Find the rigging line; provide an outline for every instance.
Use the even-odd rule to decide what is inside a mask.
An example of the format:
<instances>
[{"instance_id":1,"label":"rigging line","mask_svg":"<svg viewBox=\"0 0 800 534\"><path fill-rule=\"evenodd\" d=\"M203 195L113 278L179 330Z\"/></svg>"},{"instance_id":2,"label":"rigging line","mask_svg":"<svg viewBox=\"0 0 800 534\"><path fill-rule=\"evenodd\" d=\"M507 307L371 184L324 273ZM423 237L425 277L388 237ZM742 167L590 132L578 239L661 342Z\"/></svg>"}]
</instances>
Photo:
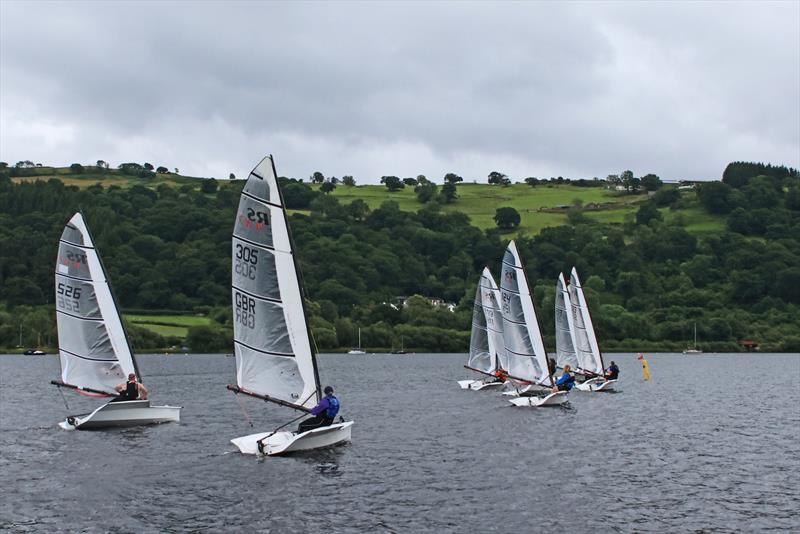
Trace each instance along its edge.
<instances>
[{"instance_id":1,"label":"rigging line","mask_svg":"<svg viewBox=\"0 0 800 534\"><path fill-rule=\"evenodd\" d=\"M253 423L239 397L239 393L235 393L235 398L246 420L251 428L255 428L254 427Z\"/></svg>"},{"instance_id":2,"label":"rigging line","mask_svg":"<svg viewBox=\"0 0 800 534\"><path fill-rule=\"evenodd\" d=\"M62 391L60 387L57 389L63 401L65 406L68 411L70 410L67 400Z\"/></svg>"}]
</instances>

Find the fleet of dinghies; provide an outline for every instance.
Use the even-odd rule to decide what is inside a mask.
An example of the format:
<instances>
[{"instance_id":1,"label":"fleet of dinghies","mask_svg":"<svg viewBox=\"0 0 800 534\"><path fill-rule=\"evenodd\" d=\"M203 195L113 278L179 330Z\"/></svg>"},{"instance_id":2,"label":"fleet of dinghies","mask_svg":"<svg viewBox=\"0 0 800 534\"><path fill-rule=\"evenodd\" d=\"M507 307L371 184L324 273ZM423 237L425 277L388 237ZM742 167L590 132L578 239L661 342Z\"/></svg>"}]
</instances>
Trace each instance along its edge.
<instances>
[{"instance_id":1,"label":"fleet of dinghies","mask_svg":"<svg viewBox=\"0 0 800 534\"><path fill-rule=\"evenodd\" d=\"M230 391L307 414L321 400L322 394L314 344L308 324L298 266L288 220L271 155L263 159L250 174L242 191L232 237L232 296L237 384L226 386ZM554 372L569 365L579 379L574 389L581 391L612 391L617 381L605 379L603 359L577 272L573 267L568 283L561 273L557 279L555 303L556 365L548 358L536 309L519 252L513 239L503 255L499 288L487 267L483 270L475 295L469 355L466 367L481 377L458 382L462 390L502 389L513 405L532 407L563 405L568 393L555 388ZM117 392L131 374L142 382L106 272L81 213L76 213L64 228L60 241L55 274L57 320L62 380L51 382L85 395L114 398L89 413L69 416L60 426L65 429L97 429L180 421L180 406L153 406L146 397L128 401ZM244 454L276 455L326 447L350 441L353 421L340 421L297 433L283 429L298 418L274 429L230 440Z\"/></svg>"},{"instance_id":2,"label":"fleet of dinghies","mask_svg":"<svg viewBox=\"0 0 800 534\"><path fill-rule=\"evenodd\" d=\"M510 402L516 406L540 407L563 405L567 399L567 391L555 391L554 373L568 364L578 378L574 389L581 391L612 391L617 381L605 379L603 360L584 293L576 269L572 269L569 284L561 273L557 281L555 301L556 366L551 365L544 344L540 325L523 264L513 239L507 247L502 261L499 298L501 304L499 310L492 305L497 298L497 289L488 267L484 269L479 282L474 306L469 360L465 367L490 377L478 380L463 380L458 382L462 389L479 390L502 385L507 390L502 394L511 397ZM498 340L502 340L502 349L498 349Z\"/></svg>"}]
</instances>

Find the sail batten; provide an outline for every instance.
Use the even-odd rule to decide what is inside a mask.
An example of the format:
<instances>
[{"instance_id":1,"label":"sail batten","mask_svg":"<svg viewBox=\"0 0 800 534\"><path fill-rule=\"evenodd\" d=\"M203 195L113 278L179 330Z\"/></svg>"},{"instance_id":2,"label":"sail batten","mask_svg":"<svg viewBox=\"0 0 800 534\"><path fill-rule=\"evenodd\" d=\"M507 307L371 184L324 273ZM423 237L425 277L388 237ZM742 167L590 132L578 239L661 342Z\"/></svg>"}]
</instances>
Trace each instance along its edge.
<instances>
[{"instance_id":1,"label":"sail batten","mask_svg":"<svg viewBox=\"0 0 800 534\"><path fill-rule=\"evenodd\" d=\"M65 227L59 242L59 248L55 271L55 293L60 362L62 369L62 382L74 385L79 388L88 388L116 395L114 387L125 380L129 373L137 373L136 366L105 271L82 215L77 212Z\"/></svg>"},{"instance_id":2,"label":"sail batten","mask_svg":"<svg viewBox=\"0 0 800 534\"><path fill-rule=\"evenodd\" d=\"M513 239L509 244L503 257L500 287L502 302L503 330L504 347L508 358L508 374L535 383L553 385L548 366L547 355L523 265Z\"/></svg>"},{"instance_id":3,"label":"sail batten","mask_svg":"<svg viewBox=\"0 0 800 534\"><path fill-rule=\"evenodd\" d=\"M241 390L293 404L309 407L318 402L319 384L311 341L304 311L304 304L286 216L271 156L262 160L251 173L242 192L234 226L232 245L232 289L234 320L234 345L237 367L237 385Z\"/></svg>"}]
</instances>

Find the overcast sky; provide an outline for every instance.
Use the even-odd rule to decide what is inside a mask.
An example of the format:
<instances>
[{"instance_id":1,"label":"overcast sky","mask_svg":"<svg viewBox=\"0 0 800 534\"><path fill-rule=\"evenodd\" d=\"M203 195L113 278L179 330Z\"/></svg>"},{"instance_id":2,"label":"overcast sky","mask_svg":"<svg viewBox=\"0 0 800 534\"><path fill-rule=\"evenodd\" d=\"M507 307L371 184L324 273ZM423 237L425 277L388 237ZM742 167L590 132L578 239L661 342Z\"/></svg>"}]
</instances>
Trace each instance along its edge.
<instances>
[{"instance_id":1,"label":"overcast sky","mask_svg":"<svg viewBox=\"0 0 800 534\"><path fill-rule=\"evenodd\" d=\"M179 168L184 175L244 177L263 155L273 153L279 174L301 178L319 170L327 176L354 175L358 183L377 182L382 175L415 176L422 173L438 182L447 171L481 181L495 169L519 181L528 176L600 177L630 169L638 176L653 172L665 179L717 179L730 160L764 161L800 167L800 2L663 3L301 2L95 2L85 3L9 2L0 0L0 160L12 163L26 159L47 164L145 162Z\"/></svg>"}]
</instances>

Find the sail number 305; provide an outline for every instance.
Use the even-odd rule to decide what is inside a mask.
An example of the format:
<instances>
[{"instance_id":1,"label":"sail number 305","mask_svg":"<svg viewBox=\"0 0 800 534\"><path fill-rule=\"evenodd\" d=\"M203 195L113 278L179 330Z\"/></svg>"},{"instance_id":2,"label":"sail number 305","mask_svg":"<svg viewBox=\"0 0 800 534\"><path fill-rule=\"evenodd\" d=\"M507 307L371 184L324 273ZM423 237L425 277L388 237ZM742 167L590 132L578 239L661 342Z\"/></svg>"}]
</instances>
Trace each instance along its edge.
<instances>
[{"instance_id":1,"label":"sail number 305","mask_svg":"<svg viewBox=\"0 0 800 534\"><path fill-rule=\"evenodd\" d=\"M234 300L235 304L235 322L251 329L255 328L255 299L237 292L236 291Z\"/></svg>"},{"instance_id":2,"label":"sail number 305","mask_svg":"<svg viewBox=\"0 0 800 534\"><path fill-rule=\"evenodd\" d=\"M255 280L256 276L259 250L248 246L237 243L235 246L236 250L235 255L235 272L238 274L251 280Z\"/></svg>"}]
</instances>

